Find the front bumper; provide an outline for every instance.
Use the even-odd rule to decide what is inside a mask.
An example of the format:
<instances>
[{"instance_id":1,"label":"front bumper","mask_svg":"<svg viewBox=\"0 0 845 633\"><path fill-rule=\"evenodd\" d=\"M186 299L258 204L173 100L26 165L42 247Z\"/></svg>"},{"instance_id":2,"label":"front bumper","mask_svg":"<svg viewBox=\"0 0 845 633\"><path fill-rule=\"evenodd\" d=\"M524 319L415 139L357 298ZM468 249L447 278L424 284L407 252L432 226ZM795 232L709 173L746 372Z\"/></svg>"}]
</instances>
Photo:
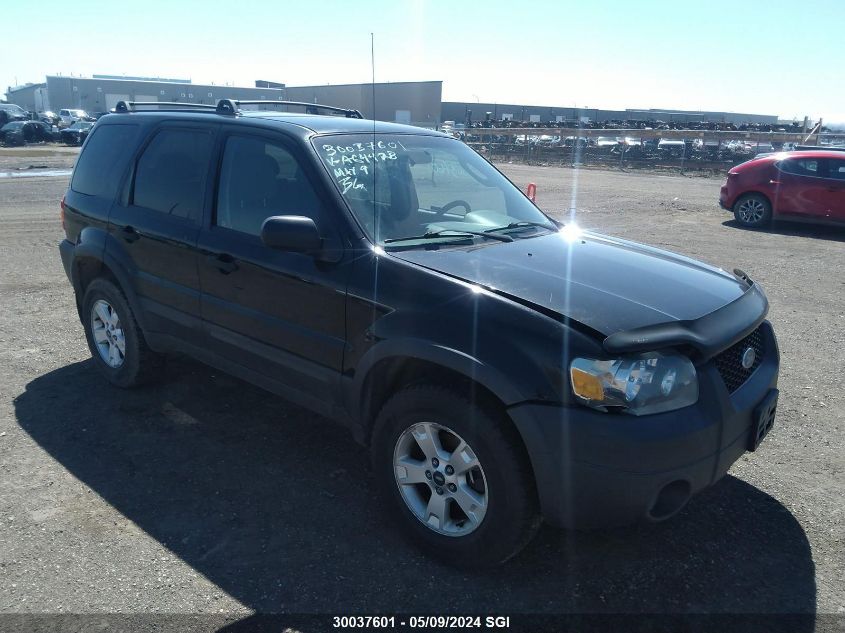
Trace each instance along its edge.
<instances>
[{"instance_id":1,"label":"front bumper","mask_svg":"<svg viewBox=\"0 0 845 633\"><path fill-rule=\"evenodd\" d=\"M733 202L731 199L730 193L727 185L723 185L720 189L719 205L722 209L726 210L731 211Z\"/></svg>"},{"instance_id":2,"label":"front bumper","mask_svg":"<svg viewBox=\"0 0 845 633\"><path fill-rule=\"evenodd\" d=\"M578 406L566 407L531 404L513 406L509 411L528 449L545 519L555 525L574 528L608 527L643 520L657 521L667 518L680 509L689 497L720 479L748 448L755 408L777 384L779 360L776 342L770 324L764 322L762 326L767 352L761 365L735 393L729 393L713 361L698 367L700 396L696 404L673 412L641 417L604 413Z\"/></svg>"}]
</instances>

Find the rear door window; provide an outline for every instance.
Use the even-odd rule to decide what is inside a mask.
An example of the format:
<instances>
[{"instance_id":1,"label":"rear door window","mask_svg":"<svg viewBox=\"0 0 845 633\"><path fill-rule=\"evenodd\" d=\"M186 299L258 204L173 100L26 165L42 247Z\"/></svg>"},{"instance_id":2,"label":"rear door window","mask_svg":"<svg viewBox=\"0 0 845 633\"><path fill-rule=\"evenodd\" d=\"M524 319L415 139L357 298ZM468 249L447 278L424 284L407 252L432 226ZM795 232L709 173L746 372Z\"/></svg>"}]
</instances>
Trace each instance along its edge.
<instances>
[{"instance_id":1,"label":"rear door window","mask_svg":"<svg viewBox=\"0 0 845 633\"><path fill-rule=\"evenodd\" d=\"M71 189L76 192L89 195L110 198L114 197L121 177L130 159L138 133L138 126L134 124L112 124L98 126L92 133L76 165L72 178Z\"/></svg>"},{"instance_id":2,"label":"rear door window","mask_svg":"<svg viewBox=\"0 0 845 633\"><path fill-rule=\"evenodd\" d=\"M820 177L819 166L820 161L817 159L786 159L780 163L779 167L781 171L792 174L804 176Z\"/></svg>"},{"instance_id":3,"label":"rear door window","mask_svg":"<svg viewBox=\"0 0 845 633\"><path fill-rule=\"evenodd\" d=\"M206 182L213 145L213 134L210 129L161 129L145 149L136 166L131 204L168 215L199 221L203 207Z\"/></svg>"}]
</instances>

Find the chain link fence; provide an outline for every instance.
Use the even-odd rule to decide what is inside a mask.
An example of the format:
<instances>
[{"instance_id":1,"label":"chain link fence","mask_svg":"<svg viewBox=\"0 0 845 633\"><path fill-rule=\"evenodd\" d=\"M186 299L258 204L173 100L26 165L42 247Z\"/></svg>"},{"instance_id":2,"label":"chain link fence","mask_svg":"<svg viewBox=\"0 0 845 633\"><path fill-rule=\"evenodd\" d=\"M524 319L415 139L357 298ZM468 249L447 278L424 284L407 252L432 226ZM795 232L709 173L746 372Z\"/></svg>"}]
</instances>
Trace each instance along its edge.
<instances>
[{"instance_id":1,"label":"chain link fence","mask_svg":"<svg viewBox=\"0 0 845 633\"><path fill-rule=\"evenodd\" d=\"M733 137L723 132L716 136L690 133L691 138L678 137L684 133L675 131L671 136L658 136L653 133L647 136L631 134L620 136L565 136L553 134L514 134L506 132L467 130L461 137L465 142L491 161L544 165L615 168L623 170L652 169L656 170L717 172L724 173L732 167L762 154L795 149L799 144L799 135L773 133L756 135L742 134ZM831 147L845 140L845 136L819 135L814 138L819 147Z\"/></svg>"}]
</instances>

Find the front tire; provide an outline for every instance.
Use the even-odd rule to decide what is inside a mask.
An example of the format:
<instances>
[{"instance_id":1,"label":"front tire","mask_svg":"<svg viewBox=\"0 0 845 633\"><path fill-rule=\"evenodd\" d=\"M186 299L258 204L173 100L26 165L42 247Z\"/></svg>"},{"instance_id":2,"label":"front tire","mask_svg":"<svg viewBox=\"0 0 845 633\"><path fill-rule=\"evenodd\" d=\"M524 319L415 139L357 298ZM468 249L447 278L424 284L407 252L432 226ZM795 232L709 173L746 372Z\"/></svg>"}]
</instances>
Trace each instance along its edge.
<instances>
[{"instance_id":1,"label":"front tire","mask_svg":"<svg viewBox=\"0 0 845 633\"><path fill-rule=\"evenodd\" d=\"M97 368L111 384L124 388L132 387L151 381L158 373L162 364L162 358L149 349L126 298L118 287L108 279L96 278L88 285L83 298L81 315L88 345Z\"/></svg>"},{"instance_id":2,"label":"front tire","mask_svg":"<svg viewBox=\"0 0 845 633\"><path fill-rule=\"evenodd\" d=\"M460 393L440 386L420 384L406 388L392 397L378 414L373 435L372 452L375 477L390 510L414 542L429 554L451 565L462 567L487 567L503 563L516 554L531 540L540 523L536 490L528 461L517 433L494 406L480 404Z\"/></svg>"},{"instance_id":3,"label":"front tire","mask_svg":"<svg viewBox=\"0 0 845 633\"><path fill-rule=\"evenodd\" d=\"M762 228L770 224L772 217L772 210L770 202L761 194L754 193L741 196L735 203L733 209L736 220L743 226L751 228Z\"/></svg>"}]
</instances>

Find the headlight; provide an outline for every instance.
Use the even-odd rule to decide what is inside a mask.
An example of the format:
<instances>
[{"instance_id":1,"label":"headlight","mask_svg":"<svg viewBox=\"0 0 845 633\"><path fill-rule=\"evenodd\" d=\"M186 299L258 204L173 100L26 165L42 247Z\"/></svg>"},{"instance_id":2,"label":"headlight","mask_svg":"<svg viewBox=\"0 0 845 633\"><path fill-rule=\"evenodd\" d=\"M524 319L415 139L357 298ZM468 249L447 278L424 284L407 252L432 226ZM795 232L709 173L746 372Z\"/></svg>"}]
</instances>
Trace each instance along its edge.
<instances>
[{"instance_id":1,"label":"headlight","mask_svg":"<svg viewBox=\"0 0 845 633\"><path fill-rule=\"evenodd\" d=\"M575 358L570 365L570 377L573 391L580 402L593 408L604 411L615 410L634 415L653 414L678 409L695 403L698 398L698 385L696 371L690 360L684 356L656 353L649 353L636 356L607 360Z\"/></svg>"}]
</instances>

